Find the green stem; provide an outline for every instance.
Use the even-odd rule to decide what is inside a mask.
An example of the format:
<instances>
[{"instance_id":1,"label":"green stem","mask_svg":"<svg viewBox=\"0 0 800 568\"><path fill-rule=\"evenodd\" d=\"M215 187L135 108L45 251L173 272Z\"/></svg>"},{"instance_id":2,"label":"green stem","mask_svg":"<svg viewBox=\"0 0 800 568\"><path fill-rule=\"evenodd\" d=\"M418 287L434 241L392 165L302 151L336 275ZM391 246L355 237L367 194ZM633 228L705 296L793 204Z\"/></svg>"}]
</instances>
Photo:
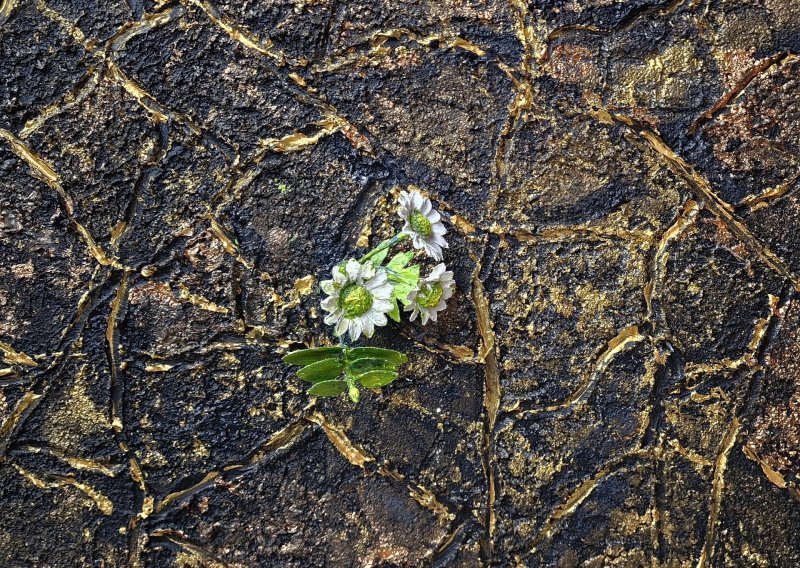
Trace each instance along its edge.
<instances>
[{"instance_id":1,"label":"green stem","mask_svg":"<svg viewBox=\"0 0 800 568\"><path fill-rule=\"evenodd\" d=\"M355 378L350 372L347 368L345 378L348 388L348 395L352 402L357 403L360 401L360 392L356 384Z\"/></svg>"},{"instance_id":2,"label":"green stem","mask_svg":"<svg viewBox=\"0 0 800 568\"><path fill-rule=\"evenodd\" d=\"M345 346L343 350L343 357L345 380L348 390L348 395L352 402L358 403L360 399L360 392L356 384L356 380L350 369L349 352L349 348Z\"/></svg>"},{"instance_id":3,"label":"green stem","mask_svg":"<svg viewBox=\"0 0 800 568\"><path fill-rule=\"evenodd\" d=\"M408 235L405 233L399 233L391 238L381 242L379 245L364 255L359 261L362 264L377 254L383 251L408 238Z\"/></svg>"}]
</instances>

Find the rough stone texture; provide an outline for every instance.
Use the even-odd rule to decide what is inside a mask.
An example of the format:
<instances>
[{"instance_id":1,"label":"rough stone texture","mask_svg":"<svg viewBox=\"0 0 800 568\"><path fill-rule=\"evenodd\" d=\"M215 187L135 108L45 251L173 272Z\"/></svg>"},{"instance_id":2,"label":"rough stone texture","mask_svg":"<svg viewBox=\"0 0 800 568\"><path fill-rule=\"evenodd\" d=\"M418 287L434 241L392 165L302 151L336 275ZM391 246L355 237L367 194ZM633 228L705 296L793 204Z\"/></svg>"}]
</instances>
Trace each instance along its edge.
<instances>
[{"instance_id":1,"label":"rough stone texture","mask_svg":"<svg viewBox=\"0 0 800 568\"><path fill-rule=\"evenodd\" d=\"M800 296L800 5L794 0L349 1L321 0L0 0L0 565L5 566L800 566ZM330 341L319 314L317 284L340 258L392 235L396 193L413 184L429 195L451 224L448 255L459 288L446 314L436 325L391 324L374 341L411 356L399 380L354 407L345 400L312 400L279 357L290 349Z\"/></svg>"}]
</instances>

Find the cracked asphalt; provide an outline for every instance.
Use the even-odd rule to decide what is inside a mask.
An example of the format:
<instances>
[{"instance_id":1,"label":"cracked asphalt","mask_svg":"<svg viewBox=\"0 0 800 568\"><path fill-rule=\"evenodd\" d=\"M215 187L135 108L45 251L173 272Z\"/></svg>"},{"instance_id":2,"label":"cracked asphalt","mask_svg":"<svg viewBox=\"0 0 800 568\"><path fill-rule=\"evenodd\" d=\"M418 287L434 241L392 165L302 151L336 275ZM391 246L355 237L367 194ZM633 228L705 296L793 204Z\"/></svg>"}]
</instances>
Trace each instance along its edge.
<instances>
[{"instance_id":1,"label":"cracked asphalt","mask_svg":"<svg viewBox=\"0 0 800 568\"><path fill-rule=\"evenodd\" d=\"M800 567L800 117L800 5L794 0L272 0L0 0L0 565L11 567L475 566ZM345 399L314 399L280 358L289 350L331 342L330 330L321 322L317 284L340 258L366 250L396 232L395 197L415 185L444 213L457 289L446 313L430 326L391 323L372 343L406 352L411 359L390 387L365 393L357 408Z\"/></svg>"}]
</instances>

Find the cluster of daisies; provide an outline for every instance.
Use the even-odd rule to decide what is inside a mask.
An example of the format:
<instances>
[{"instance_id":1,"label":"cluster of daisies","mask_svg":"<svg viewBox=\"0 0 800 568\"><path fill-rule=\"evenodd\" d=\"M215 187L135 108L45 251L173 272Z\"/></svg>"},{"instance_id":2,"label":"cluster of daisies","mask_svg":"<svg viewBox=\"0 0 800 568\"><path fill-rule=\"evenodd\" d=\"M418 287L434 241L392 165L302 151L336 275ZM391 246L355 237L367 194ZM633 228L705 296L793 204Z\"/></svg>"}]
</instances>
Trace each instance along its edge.
<instances>
[{"instance_id":1,"label":"cluster of daisies","mask_svg":"<svg viewBox=\"0 0 800 568\"><path fill-rule=\"evenodd\" d=\"M423 325L437 320L438 313L445 309L447 300L453 295L455 284L452 273L442 262L442 249L449 247L444 237L447 231L442 222L439 212L434 209L430 200L415 190L401 192L397 212L404 224L400 233L384 241L360 259L349 259L338 264L332 270L332 279L321 282L321 288L327 295L320 305L326 313L325 323L334 326L334 334L340 337L347 333L353 342L362 336L372 337L376 327L386 325L389 318L400 322L400 304L405 312L410 312L410 322L420 318ZM385 263L389 249L409 238L413 246L438 263L426 277L420 277L420 265L408 264L414 257L414 251L400 252Z\"/></svg>"}]
</instances>

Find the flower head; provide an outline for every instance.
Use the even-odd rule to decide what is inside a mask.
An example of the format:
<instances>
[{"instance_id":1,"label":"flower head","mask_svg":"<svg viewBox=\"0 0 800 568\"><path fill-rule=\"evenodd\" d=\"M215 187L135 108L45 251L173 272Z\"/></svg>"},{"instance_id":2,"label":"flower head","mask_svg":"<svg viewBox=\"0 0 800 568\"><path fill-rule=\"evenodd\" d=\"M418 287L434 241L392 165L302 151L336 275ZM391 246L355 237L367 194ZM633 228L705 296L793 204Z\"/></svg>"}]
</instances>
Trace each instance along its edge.
<instances>
[{"instance_id":1,"label":"flower head","mask_svg":"<svg viewBox=\"0 0 800 568\"><path fill-rule=\"evenodd\" d=\"M447 248L448 244L442 236L448 232L440 221L441 216L433 207L431 201L416 191L408 192L402 191L399 200L398 214L404 221L402 232L411 236L414 248L423 249L429 256L438 261L442 260L442 248Z\"/></svg>"},{"instance_id":2,"label":"flower head","mask_svg":"<svg viewBox=\"0 0 800 568\"><path fill-rule=\"evenodd\" d=\"M420 280L417 288L408 295L409 304L403 310L412 312L409 318L413 322L419 314L423 325L429 321L437 321L438 313L445 309L447 300L453 295L455 284L452 271L447 271L444 263L440 263L434 268L429 276Z\"/></svg>"},{"instance_id":3,"label":"flower head","mask_svg":"<svg viewBox=\"0 0 800 568\"><path fill-rule=\"evenodd\" d=\"M386 272L382 269L375 270L371 262L362 263L350 258L343 267L337 264L332 270L333 279L323 281L319 284L328 297L321 302L322 309L329 313L323 321L329 325L335 325L334 335L340 336L347 331L354 342L363 334L367 337L372 337L375 326L382 326L387 324L386 313L392 310L390 299L393 288L387 281Z\"/></svg>"}]
</instances>

